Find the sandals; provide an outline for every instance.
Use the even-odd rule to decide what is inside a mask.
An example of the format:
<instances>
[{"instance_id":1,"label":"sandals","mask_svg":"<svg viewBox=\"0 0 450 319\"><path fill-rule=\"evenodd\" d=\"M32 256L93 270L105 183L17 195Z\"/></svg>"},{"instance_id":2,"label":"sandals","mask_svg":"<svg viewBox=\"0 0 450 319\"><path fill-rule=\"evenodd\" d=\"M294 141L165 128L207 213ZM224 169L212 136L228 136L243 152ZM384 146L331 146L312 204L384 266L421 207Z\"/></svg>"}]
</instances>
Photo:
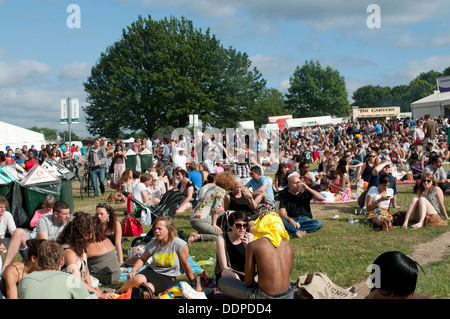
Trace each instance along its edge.
<instances>
[{"instance_id":1,"label":"sandals","mask_svg":"<svg viewBox=\"0 0 450 319\"><path fill-rule=\"evenodd\" d=\"M195 242L202 237L197 233L193 232L192 232L189 237L188 240L188 244L190 245Z\"/></svg>"}]
</instances>

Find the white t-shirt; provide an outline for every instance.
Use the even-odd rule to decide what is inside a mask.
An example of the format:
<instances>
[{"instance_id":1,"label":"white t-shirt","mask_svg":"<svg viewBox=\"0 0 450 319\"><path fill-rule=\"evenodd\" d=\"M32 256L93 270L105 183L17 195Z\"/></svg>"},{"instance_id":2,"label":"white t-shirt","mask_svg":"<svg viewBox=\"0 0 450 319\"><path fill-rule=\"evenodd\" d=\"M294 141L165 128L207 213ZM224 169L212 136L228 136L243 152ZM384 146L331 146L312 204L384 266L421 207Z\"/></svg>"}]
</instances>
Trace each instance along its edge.
<instances>
[{"instance_id":1,"label":"white t-shirt","mask_svg":"<svg viewBox=\"0 0 450 319\"><path fill-rule=\"evenodd\" d=\"M132 192L132 196L137 200L145 204L143 199L142 194L143 191L147 191L147 187L142 183L138 183L133 189ZM132 204L132 205L133 212L136 206L133 202Z\"/></svg>"},{"instance_id":2,"label":"white t-shirt","mask_svg":"<svg viewBox=\"0 0 450 319\"><path fill-rule=\"evenodd\" d=\"M16 226L12 215L10 212L6 211L0 220L0 238L3 240L5 238L6 230L12 235L12 233L16 230Z\"/></svg>"},{"instance_id":3,"label":"white t-shirt","mask_svg":"<svg viewBox=\"0 0 450 319\"><path fill-rule=\"evenodd\" d=\"M378 192L378 187L374 186L372 186L369 190L367 194L367 196L372 196L373 198L373 202L379 199L381 196ZM378 203L380 204L377 206L388 207L389 207L390 201L391 200L385 200ZM394 192L392 188L388 188L386 192L386 195L391 198L394 196Z\"/></svg>"}]
</instances>

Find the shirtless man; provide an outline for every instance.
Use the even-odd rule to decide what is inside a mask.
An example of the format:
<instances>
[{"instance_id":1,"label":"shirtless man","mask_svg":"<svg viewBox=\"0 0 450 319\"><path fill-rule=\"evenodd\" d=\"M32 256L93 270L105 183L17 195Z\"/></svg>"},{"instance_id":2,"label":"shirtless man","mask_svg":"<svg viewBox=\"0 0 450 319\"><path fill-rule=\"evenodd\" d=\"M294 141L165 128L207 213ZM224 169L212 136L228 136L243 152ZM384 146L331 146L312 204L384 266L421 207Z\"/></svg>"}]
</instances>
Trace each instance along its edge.
<instances>
[{"instance_id":1,"label":"shirtless man","mask_svg":"<svg viewBox=\"0 0 450 319\"><path fill-rule=\"evenodd\" d=\"M246 250L245 277L245 283L233 277L222 277L219 281L219 287L224 294L235 299L293 299L294 293L290 288L290 276L293 264L294 250L292 246L288 243L289 237L278 214L274 212L269 212L262 215L255 221L254 226L255 240L248 244Z\"/></svg>"}]
</instances>

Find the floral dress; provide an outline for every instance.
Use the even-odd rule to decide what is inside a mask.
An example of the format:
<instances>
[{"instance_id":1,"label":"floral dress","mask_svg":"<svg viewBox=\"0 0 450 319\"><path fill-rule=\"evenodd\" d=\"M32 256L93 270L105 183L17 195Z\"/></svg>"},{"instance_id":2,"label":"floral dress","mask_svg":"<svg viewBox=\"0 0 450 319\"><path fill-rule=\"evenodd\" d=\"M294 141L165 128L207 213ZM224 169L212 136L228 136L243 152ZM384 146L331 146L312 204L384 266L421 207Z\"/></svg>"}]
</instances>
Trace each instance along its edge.
<instances>
[{"instance_id":1,"label":"floral dress","mask_svg":"<svg viewBox=\"0 0 450 319\"><path fill-rule=\"evenodd\" d=\"M223 206L223 202L226 195L226 191L222 188L216 185L208 189L205 194L198 203L190 217L190 221L199 220L209 223L212 223L212 217L214 212L214 208L219 205Z\"/></svg>"}]
</instances>

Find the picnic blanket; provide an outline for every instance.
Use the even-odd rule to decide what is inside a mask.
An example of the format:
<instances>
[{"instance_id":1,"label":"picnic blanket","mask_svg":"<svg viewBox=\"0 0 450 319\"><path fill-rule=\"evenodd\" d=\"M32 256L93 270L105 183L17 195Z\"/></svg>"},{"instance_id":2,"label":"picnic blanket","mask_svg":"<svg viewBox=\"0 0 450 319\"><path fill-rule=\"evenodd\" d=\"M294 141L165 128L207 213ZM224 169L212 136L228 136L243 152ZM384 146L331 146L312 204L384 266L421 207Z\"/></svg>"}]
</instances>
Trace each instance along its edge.
<instances>
[{"instance_id":1,"label":"picnic blanket","mask_svg":"<svg viewBox=\"0 0 450 319\"><path fill-rule=\"evenodd\" d=\"M188 256L188 261L194 274L203 272L203 269L195 262L191 256ZM121 267L121 275L119 280L122 281L127 280L127 276L128 274L132 269L132 267ZM147 265L144 265L138 272L138 273L142 271L143 269L147 268Z\"/></svg>"},{"instance_id":2,"label":"picnic blanket","mask_svg":"<svg viewBox=\"0 0 450 319\"><path fill-rule=\"evenodd\" d=\"M343 203L356 202L358 201L356 193L348 194L350 193L344 194L335 194L331 192L327 191L323 191L319 193L324 197L324 201L319 201L313 200L312 203L315 204L336 204Z\"/></svg>"}]
</instances>

